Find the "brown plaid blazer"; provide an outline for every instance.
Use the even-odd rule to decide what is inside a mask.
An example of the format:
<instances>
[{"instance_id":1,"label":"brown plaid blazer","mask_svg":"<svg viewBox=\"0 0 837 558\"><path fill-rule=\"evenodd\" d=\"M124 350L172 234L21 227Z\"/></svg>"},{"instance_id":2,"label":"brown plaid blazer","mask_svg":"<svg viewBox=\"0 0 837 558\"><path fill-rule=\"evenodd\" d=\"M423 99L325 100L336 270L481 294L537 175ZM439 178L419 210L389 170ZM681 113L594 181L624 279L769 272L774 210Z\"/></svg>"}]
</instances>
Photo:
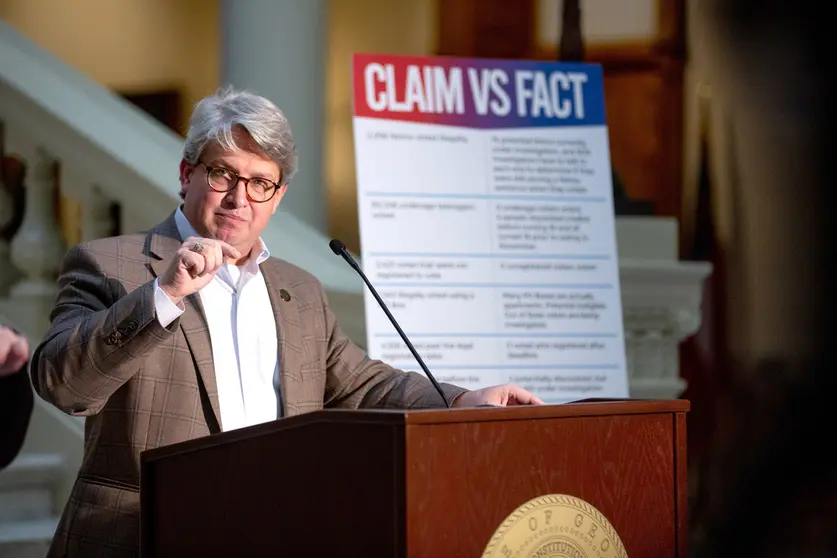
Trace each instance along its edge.
<instances>
[{"instance_id":1,"label":"brown plaid blazer","mask_svg":"<svg viewBox=\"0 0 837 558\"><path fill-rule=\"evenodd\" d=\"M167 328L160 327L155 314L153 279L164 271L168 259L182 244L172 216L148 233L97 240L72 248L63 261L59 279L60 290L51 318L51 327L34 353L31 370L34 387L40 396L68 414L86 417L84 459L48 554L52 557L116 558L138 556L140 453L145 450L219 432L220 416L210 339L199 296L187 297L185 313ZM444 404L424 375L399 371L369 358L342 333L330 309L321 284L310 274L282 260L271 258L261 264L274 311L280 347L281 401L285 417L328 407L438 407ZM466 390L442 384L449 400ZM276 296L281 287L291 298Z\"/></svg>"}]
</instances>

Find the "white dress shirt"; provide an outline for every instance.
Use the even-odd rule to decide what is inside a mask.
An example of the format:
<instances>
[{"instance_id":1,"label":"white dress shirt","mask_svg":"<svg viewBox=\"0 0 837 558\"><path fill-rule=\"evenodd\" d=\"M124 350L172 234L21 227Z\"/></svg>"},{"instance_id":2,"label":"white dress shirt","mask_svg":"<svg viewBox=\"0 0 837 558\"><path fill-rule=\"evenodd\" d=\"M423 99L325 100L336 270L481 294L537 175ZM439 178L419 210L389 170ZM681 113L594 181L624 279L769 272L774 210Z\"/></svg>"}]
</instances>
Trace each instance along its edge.
<instances>
[{"instance_id":1,"label":"white dress shirt","mask_svg":"<svg viewBox=\"0 0 837 558\"><path fill-rule=\"evenodd\" d=\"M227 431L276 419L278 415L278 344L275 320L265 281L258 265L269 257L269 251L260 238L247 260L242 266L226 263L218 270L212 281L199 292L209 329L220 408L222 430ZM155 306L159 323L165 328L185 311L173 302L155 281ZM174 216L181 239L199 235L179 208Z\"/></svg>"}]
</instances>

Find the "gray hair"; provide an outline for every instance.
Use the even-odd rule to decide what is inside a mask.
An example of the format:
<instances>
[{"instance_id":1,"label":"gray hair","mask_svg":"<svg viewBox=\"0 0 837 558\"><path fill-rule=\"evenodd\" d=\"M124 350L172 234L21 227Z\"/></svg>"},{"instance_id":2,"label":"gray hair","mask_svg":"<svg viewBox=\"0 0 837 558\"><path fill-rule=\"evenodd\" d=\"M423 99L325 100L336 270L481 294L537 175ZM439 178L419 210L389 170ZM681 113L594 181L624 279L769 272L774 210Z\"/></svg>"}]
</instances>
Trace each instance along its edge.
<instances>
[{"instance_id":1,"label":"gray hair","mask_svg":"<svg viewBox=\"0 0 837 558\"><path fill-rule=\"evenodd\" d=\"M264 153L268 155L280 168L282 184L290 182L297 170L297 156L296 147L289 122L282 112L268 99L247 91L239 91L229 86L201 100L196 104L190 120L190 124L183 151L183 159L191 165L196 165L199 159L210 142L216 142L225 150L238 150L232 131L236 125L242 126Z\"/></svg>"}]
</instances>

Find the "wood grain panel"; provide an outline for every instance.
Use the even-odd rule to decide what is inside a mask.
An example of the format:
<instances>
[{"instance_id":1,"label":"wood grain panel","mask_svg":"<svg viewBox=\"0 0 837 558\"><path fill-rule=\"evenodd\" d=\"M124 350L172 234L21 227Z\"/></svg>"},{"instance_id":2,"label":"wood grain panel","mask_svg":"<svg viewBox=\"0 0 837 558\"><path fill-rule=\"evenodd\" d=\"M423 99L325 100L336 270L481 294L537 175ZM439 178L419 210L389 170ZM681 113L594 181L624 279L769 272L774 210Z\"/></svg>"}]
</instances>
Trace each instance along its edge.
<instances>
[{"instance_id":1,"label":"wood grain panel","mask_svg":"<svg viewBox=\"0 0 837 558\"><path fill-rule=\"evenodd\" d=\"M529 499L551 493L563 493L581 498L591 503L609 519L622 539L629 556L676 556L675 520L672 511L675 505L672 415L609 416L532 421L409 426L407 434L407 555L412 557L479 556L495 530L510 513Z\"/></svg>"},{"instance_id":2,"label":"wood grain panel","mask_svg":"<svg viewBox=\"0 0 837 558\"><path fill-rule=\"evenodd\" d=\"M684 401L612 401L548 406L417 411L319 411L158 448L142 453L141 487L143 558L191 555L207 557L237 555L467 557L479 556L497 528L512 511L529 499L551 493L562 493L585 499L602 512L615 527L631 557L682 556L685 551L685 423L682 419L690 404Z\"/></svg>"},{"instance_id":3,"label":"wood grain panel","mask_svg":"<svg viewBox=\"0 0 837 558\"><path fill-rule=\"evenodd\" d=\"M149 544L143 550L143 558L261 556L339 556L347 543L358 556L403 556L404 525L403 466L395 467L391 457L403 455L402 439L388 423L364 424L348 420L343 424L290 422L300 427L284 429L281 421L184 442L161 467L146 465L141 482L144 486L141 505L143 509L142 540ZM281 437L270 436L281 431Z\"/></svg>"},{"instance_id":4,"label":"wood grain panel","mask_svg":"<svg viewBox=\"0 0 837 558\"><path fill-rule=\"evenodd\" d=\"M686 9L685 0L658 0L658 31L654 43L655 51L660 55L679 60L685 60L687 51L686 30Z\"/></svg>"},{"instance_id":5,"label":"wood grain panel","mask_svg":"<svg viewBox=\"0 0 837 558\"><path fill-rule=\"evenodd\" d=\"M439 29L437 51L438 55L473 56L492 58L525 58L530 55L533 45L535 18L535 9L534 0L516 0L512 2L505 0L437 0L438 25Z\"/></svg>"},{"instance_id":6,"label":"wood grain panel","mask_svg":"<svg viewBox=\"0 0 837 558\"><path fill-rule=\"evenodd\" d=\"M687 417L685 413L678 413L672 416L674 421L675 469L676 516L675 520L676 524L675 535L678 552L678 556L683 557L688 556L689 541L688 532L688 502L689 498L687 476L688 478L687 439Z\"/></svg>"},{"instance_id":7,"label":"wood grain panel","mask_svg":"<svg viewBox=\"0 0 837 558\"><path fill-rule=\"evenodd\" d=\"M665 83L659 74L653 71L637 71L611 74L605 77L604 86L612 165L623 181L629 196L633 198L654 200L657 213L669 215L675 209L672 205L675 184L669 183L672 178L663 161L667 147L672 138L665 138L662 133L664 116L660 113L666 93Z\"/></svg>"}]
</instances>

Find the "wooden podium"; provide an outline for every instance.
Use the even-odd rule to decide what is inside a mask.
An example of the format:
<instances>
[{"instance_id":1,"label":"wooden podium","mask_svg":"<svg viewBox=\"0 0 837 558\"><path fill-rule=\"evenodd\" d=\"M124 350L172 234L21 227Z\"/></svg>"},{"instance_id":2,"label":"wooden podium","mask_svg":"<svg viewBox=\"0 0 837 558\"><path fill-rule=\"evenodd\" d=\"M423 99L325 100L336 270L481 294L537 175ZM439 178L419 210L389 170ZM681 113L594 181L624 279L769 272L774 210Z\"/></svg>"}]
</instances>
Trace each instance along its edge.
<instances>
[{"instance_id":1,"label":"wooden podium","mask_svg":"<svg viewBox=\"0 0 837 558\"><path fill-rule=\"evenodd\" d=\"M261 556L480 557L495 531L512 512L530 499L549 494L564 494L582 499L600 511L616 530L629 556L642 558L687 556L686 401L649 401L629 400L529 407L411 411L319 411L143 452L141 470L141 557L148 558L195 556Z\"/></svg>"}]
</instances>

